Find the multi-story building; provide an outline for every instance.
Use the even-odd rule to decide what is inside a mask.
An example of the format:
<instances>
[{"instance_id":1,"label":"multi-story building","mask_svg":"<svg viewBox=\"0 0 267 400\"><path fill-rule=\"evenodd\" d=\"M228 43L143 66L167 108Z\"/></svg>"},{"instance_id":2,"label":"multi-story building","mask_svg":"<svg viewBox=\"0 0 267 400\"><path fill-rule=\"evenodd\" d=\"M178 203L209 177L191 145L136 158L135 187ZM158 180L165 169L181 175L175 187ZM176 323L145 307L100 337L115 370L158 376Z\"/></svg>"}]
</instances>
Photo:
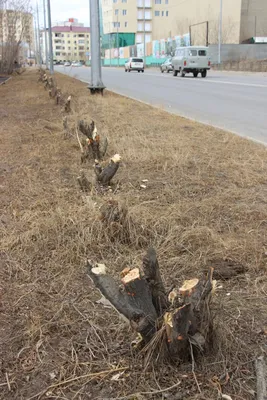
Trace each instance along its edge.
<instances>
[{"instance_id":1,"label":"multi-story building","mask_svg":"<svg viewBox=\"0 0 267 400\"><path fill-rule=\"evenodd\" d=\"M89 60L90 52L90 27L84 27L84 25L80 23L76 19L70 18L69 20L57 26L52 27L53 55L54 61L85 61ZM46 62L45 35L47 33L47 43L49 43L48 38L48 31L41 31L41 42L42 56L43 62Z\"/></svg>"},{"instance_id":2,"label":"multi-story building","mask_svg":"<svg viewBox=\"0 0 267 400\"><path fill-rule=\"evenodd\" d=\"M196 44L206 44L207 26L209 35L209 43L217 43L218 39L220 6L220 0L208 0L102 0L102 6L103 28L105 40L105 47L112 45L116 47L133 44L129 42L134 40L135 44L156 40L186 34L191 30L193 42ZM222 21L222 38L224 43L240 43L254 36L267 36L267 0L223 0ZM128 43L124 45L123 38Z\"/></svg>"},{"instance_id":3,"label":"multi-story building","mask_svg":"<svg viewBox=\"0 0 267 400\"><path fill-rule=\"evenodd\" d=\"M11 54L11 48L16 49L16 54L13 55L17 62L22 62L26 61L27 57L31 56L35 48L34 39L33 16L31 13L10 9L2 9L0 12L0 42L2 49L0 56L1 58Z\"/></svg>"}]
</instances>

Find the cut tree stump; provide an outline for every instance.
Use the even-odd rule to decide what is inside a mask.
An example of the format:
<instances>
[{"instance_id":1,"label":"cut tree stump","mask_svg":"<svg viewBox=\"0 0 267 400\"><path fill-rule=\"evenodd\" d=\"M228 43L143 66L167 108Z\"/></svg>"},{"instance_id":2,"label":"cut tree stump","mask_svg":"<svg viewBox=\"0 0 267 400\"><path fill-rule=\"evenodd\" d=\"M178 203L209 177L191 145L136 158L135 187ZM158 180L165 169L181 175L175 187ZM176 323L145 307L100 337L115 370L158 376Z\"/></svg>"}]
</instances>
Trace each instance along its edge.
<instances>
[{"instance_id":1,"label":"cut tree stump","mask_svg":"<svg viewBox=\"0 0 267 400\"><path fill-rule=\"evenodd\" d=\"M127 319L134 330L142 336L142 342L145 346L143 350L149 353L149 358L153 354L174 359L193 358L192 349L203 351L207 349L211 339L213 315L210 306L215 285L212 279L213 269L209 270L208 274L198 279L187 280L178 290L173 289L168 296L162 280L155 249L149 248L143 260L143 271L138 268L131 269L127 268L122 271L120 283L107 274L106 267L102 264L94 264L89 260L87 264L89 276L96 287L115 309Z\"/></svg>"},{"instance_id":2,"label":"cut tree stump","mask_svg":"<svg viewBox=\"0 0 267 400\"><path fill-rule=\"evenodd\" d=\"M118 240L122 243L127 244L131 243L131 232L132 222L131 218L128 214L127 208L122 204L115 200L110 199L105 201L100 208L100 220L102 221L106 235L110 238L111 241Z\"/></svg>"},{"instance_id":3,"label":"cut tree stump","mask_svg":"<svg viewBox=\"0 0 267 400\"><path fill-rule=\"evenodd\" d=\"M102 160L106 153L108 145L107 139L104 135L100 135L97 129L95 122L92 120L90 124L81 119L78 123L78 130L86 136L86 142L83 148L83 153L82 162L89 160Z\"/></svg>"},{"instance_id":4,"label":"cut tree stump","mask_svg":"<svg viewBox=\"0 0 267 400\"><path fill-rule=\"evenodd\" d=\"M112 179L115 175L118 170L121 161L121 157L119 154L115 154L110 160L107 166L103 167L99 164L98 160L95 160L95 170L97 181L100 184L104 186L109 186Z\"/></svg>"},{"instance_id":5,"label":"cut tree stump","mask_svg":"<svg viewBox=\"0 0 267 400\"><path fill-rule=\"evenodd\" d=\"M64 105L64 110L67 114L68 113L71 111L71 96L68 96L68 97Z\"/></svg>"}]
</instances>

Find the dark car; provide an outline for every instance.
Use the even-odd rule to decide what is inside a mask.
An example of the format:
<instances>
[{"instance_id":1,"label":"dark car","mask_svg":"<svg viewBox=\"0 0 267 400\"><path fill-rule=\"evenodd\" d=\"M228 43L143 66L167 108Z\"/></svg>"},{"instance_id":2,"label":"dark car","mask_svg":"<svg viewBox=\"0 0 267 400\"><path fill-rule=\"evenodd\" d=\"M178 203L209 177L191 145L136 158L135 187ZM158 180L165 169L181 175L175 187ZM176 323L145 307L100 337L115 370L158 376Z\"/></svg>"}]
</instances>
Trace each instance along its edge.
<instances>
[{"instance_id":1,"label":"dark car","mask_svg":"<svg viewBox=\"0 0 267 400\"><path fill-rule=\"evenodd\" d=\"M172 63L172 58L168 58L160 67L160 69L162 73L166 71L168 73L173 70Z\"/></svg>"}]
</instances>

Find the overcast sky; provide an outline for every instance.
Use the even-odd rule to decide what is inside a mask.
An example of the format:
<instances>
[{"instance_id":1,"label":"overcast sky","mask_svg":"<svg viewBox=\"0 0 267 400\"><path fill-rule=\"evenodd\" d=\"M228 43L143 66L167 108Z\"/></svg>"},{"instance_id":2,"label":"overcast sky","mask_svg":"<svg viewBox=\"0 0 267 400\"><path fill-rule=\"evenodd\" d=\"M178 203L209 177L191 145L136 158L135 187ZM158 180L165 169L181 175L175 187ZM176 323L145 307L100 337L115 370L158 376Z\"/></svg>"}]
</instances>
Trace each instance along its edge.
<instances>
[{"instance_id":1,"label":"overcast sky","mask_svg":"<svg viewBox=\"0 0 267 400\"><path fill-rule=\"evenodd\" d=\"M89 0L50 0L51 5L52 23L53 25L60 22L67 20L70 18L77 18L81 22L85 24L85 26L89 26ZM43 25L43 0L38 0L40 15L40 24ZM35 6L36 2L32 0L33 5Z\"/></svg>"}]
</instances>

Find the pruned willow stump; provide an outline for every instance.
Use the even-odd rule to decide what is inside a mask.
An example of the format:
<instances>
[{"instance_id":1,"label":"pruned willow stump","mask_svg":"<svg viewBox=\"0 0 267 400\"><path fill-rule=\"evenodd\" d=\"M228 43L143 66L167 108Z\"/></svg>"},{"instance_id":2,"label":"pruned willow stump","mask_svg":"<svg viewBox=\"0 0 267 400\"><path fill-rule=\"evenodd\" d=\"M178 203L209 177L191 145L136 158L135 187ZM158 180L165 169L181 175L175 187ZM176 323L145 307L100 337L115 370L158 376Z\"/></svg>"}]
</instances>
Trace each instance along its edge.
<instances>
[{"instance_id":1,"label":"pruned willow stump","mask_svg":"<svg viewBox=\"0 0 267 400\"><path fill-rule=\"evenodd\" d=\"M107 273L105 265L101 264L94 264L88 260L88 274L96 287L118 312L126 317L134 331L141 335L145 350L164 357L183 360L192 357L192 349L204 350L208 347L212 334L212 315L210 307L215 283L212 279L213 269L209 270L208 274L199 279L186 280L179 289L167 293L162 280L155 250L151 247L143 259L143 268L126 269L122 271L119 283Z\"/></svg>"},{"instance_id":2,"label":"pruned willow stump","mask_svg":"<svg viewBox=\"0 0 267 400\"><path fill-rule=\"evenodd\" d=\"M104 166L100 164L98 160L95 160L95 164L94 168L96 176L97 181L100 185L105 186L110 186L112 178L114 177L117 172L120 165L121 160L121 156L119 154L115 154L112 158L111 157L108 164Z\"/></svg>"},{"instance_id":3,"label":"pruned willow stump","mask_svg":"<svg viewBox=\"0 0 267 400\"><path fill-rule=\"evenodd\" d=\"M88 160L98 160L98 161L103 159L106 153L108 145L107 139L104 135L100 135L97 129L95 122L92 120L90 124L81 119L78 123L78 129L86 138L86 142L82 145L78 135L77 137L78 141L81 148L82 155L81 159L82 163Z\"/></svg>"}]
</instances>

